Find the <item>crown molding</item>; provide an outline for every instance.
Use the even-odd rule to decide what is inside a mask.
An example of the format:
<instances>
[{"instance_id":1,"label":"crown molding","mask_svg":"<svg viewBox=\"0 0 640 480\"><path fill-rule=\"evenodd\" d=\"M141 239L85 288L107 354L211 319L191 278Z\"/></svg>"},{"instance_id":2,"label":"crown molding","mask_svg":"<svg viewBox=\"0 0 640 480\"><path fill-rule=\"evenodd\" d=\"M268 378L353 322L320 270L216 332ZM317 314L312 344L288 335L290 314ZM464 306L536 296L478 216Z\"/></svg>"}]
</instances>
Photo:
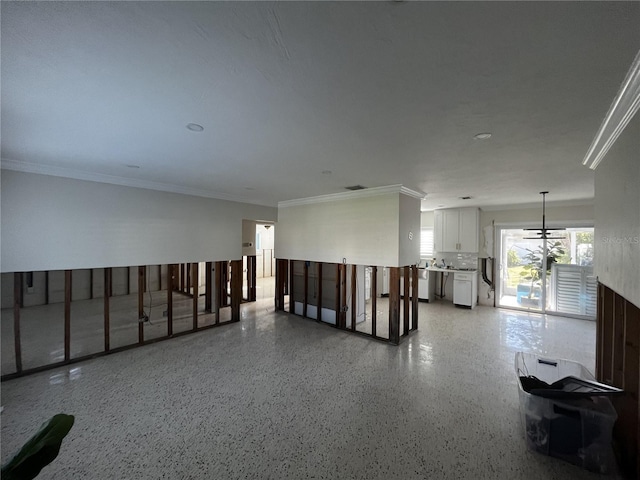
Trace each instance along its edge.
<instances>
[{"instance_id":1,"label":"crown molding","mask_svg":"<svg viewBox=\"0 0 640 480\"><path fill-rule=\"evenodd\" d=\"M283 208L295 206L324 203L360 198L364 198L398 193L408 195L416 198L423 199L425 194L407 188L399 184L379 187L366 188L361 190L350 191L304 198L290 200L278 202L278 208Z\"/></svg>"},{"instance_id":2,"label":"crown molding","mask_svg":"<svg viewBox=\"0 0 640 480\"><path fill-rule=\"evenodd\" d=\"M583 161L583 165L588 165L590 169L595 170L635 114L640 108L640 50L634 60L595 137Z\"/></svg>"},{"instance_id":3,"label":"crown molding","mask_svg":"<svg viewBox=\"0 0 640 480\"><path fill-rule=\"evenodd\" d=\"M105 174L83 171L60 166L46 165L1 158L1 168L7 170L67 178L137 188L194 196L244 203L252 203L238 196L214 192L209 190L137 179L116 176ZM265 203L259 205L272 206L276 205Z\"/></svg>"}]
</instances>

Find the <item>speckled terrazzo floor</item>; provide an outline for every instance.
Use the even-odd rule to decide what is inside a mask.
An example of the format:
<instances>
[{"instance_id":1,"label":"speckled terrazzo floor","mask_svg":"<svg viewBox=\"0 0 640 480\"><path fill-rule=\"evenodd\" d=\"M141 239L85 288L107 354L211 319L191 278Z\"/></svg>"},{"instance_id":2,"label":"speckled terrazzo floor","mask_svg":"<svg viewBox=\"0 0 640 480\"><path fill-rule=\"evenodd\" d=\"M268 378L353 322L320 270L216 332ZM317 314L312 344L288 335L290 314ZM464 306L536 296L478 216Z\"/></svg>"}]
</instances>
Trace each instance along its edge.
<instances>
[{"instance_id":1,"label":"speckled terrazzo floor","mask_svg":"<svg viewBox=\"0 0 640 480\"><path fill-rule=\"evenodd\" d=\"M40 479L236 479L326 478L337 479L571 479L600 478L575 466L527 451L519 422L517 389L513 365L514 352L521 350L576 360L594 370L595 323L578 320L540 316L482 307L471 310L456 309L449 304L420 304L420 330L398 348L297 317L273 312L272 299L243 306L242 322L2 383L2 458L3 462L50 416L61 411L76 415L76 423L55 461L41 473Z\"/></svg>"}]
</instances>

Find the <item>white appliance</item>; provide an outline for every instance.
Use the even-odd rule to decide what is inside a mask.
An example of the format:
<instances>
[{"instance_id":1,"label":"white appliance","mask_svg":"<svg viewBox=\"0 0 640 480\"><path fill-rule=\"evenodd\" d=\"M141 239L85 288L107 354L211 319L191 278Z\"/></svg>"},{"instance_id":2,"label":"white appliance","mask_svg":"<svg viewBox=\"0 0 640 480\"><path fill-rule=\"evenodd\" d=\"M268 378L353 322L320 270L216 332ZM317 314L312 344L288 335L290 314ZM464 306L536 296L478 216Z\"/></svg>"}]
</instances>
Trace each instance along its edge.
<instances>
[{"instance_id":1,"label":"white appliance","mask_svg":"<svg viewBox=\"0 0 640 480\"><path fill-rule=\"evenodd\" d=\"M425 300L428 302L432 302L435 298L435 277L435 273L430 271L426 269L420 268L418 271L418 296L420 300Z\"/></svg>"},{"instance_id":2,"label":"white appliance","mask_svg":"<svg viewBox=\"0 0 640 480\"><path fill-rule=\"evenodd\" d=\"M473 308L477 305L477 272L456 272L454 275L454 286L453 297L454 295L453 303L458 306Z\"/></svg>"}]
</instances>

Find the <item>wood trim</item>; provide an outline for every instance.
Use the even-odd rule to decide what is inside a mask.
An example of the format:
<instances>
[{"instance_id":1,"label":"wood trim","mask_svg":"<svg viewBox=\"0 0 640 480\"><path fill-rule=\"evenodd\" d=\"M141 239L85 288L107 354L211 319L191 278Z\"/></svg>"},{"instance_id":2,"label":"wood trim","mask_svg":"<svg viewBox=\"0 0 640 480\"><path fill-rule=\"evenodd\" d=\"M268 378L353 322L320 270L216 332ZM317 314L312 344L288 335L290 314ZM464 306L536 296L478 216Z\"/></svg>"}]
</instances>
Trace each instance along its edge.
<instances>
[{"instance_id":1,"label":"wood trim","mask_svg":"<svg viewBox=\"0 0 640 480\"><path fill-rule=\"evenodd\" d=\"M131 276L130 268L128 265L126 268L127 274L126 273L127 282L127 295L130 295L131 293L131 287L130 274Z\"/></svg>"},{"instance_id":2,"label":"wood trim","mask_svg":"<svg viewBox=\"0 0 640 480\"><path fill-rule=\"evenodd\" d=\"M173 335L173 293L174 287L175 277L178 271L178 264L169 264L167 268L167 334L169 337Z\"/></svg>"},{"instance_id":3,"label":"wood trim","mask_svg":"<svg viewBox=\"0 0 640 480\"><path fill-rule=\"evenodd\" d=\"M388 267L389 277L389 342L398 346L400 337L400 282L399 267Z\"/></svg>"},{"instance_id":4,"label":"wood trim","mask_svg":"<svg viewBox=\"0 0 640 480\"><path fill-rule=\"evenodd\" d=\"M107 352L104 351L79 357L76 357L67 361L62 361L33 368L10 374L2 375L0 378L1 382L14 379L41 372L50 370L104 356L141 347L141 345L137 343L114 348ZM193 330L188 330L174 334L172 337L165 336L152 339L146 341L144 345L165 341L176 337L193 334ZM199 329L199 331L205 330L231 324L231 320L217 324L210 324Z\"/></svg>"},{"instance_id":5,"label":"wood trim","mask_svg":"<svg viewBox=\"0 0 640 480\"><path fill-rule=\"evenodd\" d=\"M625 340L624 336L625 316L625 302L624 298L615 294L614 301L613 344L612 351L612 375L613 385L617 386L621 388L624 382L623 377L624 345Z\"/></svg>"},{"instance_id":6,"label":"wood trim","mask_svg":"<svg viewBox=\"0 0 640 480\"><path fill-rule=\"evenodd\" d=\"M179 288L180 292L184 293L185 289L185 276L186 278L185 271L185 265L186 264L183 263L179 264Z\"/></svg>"},{"instance_id":7,"label":"wood trim","mask_svg":"<svg viewBox=\"0 0 640 480\"><path fill-rule=\"evenodd\" d=\"M341 287L340 304L340 323L339 328L346 329L346 321L347 293L346 276L346 272L347 264L340 264L340 283Z\"/></svg>"},{"instance_id":8,"label":"wood trim","mask_svg":"<svg viewBox=\"0 0 640 480\"><path fill-rule=\"evenodd\" d=\"M199 283L198 276L199 264L196 262L191 263L192 295L192 308L193 330L197 330L198 326L198 309L199 287Z\"/></svg>"},{"instance_id":9,"label":"wood trim","mask_svg":"<svg viewBox=\"0 0 640 480\"><path fill-rule=\"evenodd\" d=\"M409 266L405 266L403 269L403 336L408 335L410 328L410 303L411 275Z\"/></svg>"},{"instance_id":10,"label":"wood trim","mask_svg":"<svg viewBox=\"0 0 640 480\"><path fill-rule=\"evenodd\" d=\"M318 286L317 295L318 293L317 300L317 311L316 320L321 323L322 320L322 301L323 289L322 285L323 283L323 274L322 272L323 266L322 262L316 262L317 270Z\"/></svg>"},{"instance_id":11,"label":"wood trim","mask_svg":"<svg viewBox=\"0 0 640 480\"><path fill-rule=\"evenodd\" d=\"M294 293L294 278L295 260L290 260L289 263L289 313L294 314L295 310Z\"/></svg>"},{"instance_id":12,"label":"wood trim","mask_svg":"<svg viewBox=\"0 0 640 480\"><path fill-rule=\"evenodd\" d=\"M371 303L372 312L371 316L372 324L372 335L374 338L378 338L377 335L377 266L371 266Z\"/></svg>"},{"instance_id":13,"label":"wood trim","mask_svg":"<svg viewBox=\"0 0 640 480\"><path fill-rule=\"evenodd\" d=\"M89 268L90 274L90 299L94 299L94 270L92 267L90 270Z\"/></svg>"},{"instance_id":14,"label":"wood trim","mask_svg":"<svg viewBox=\"0 0 640 480\"><path fill-rule=\"evenodd\" d=\"M239 322L241 317L240 314L240 307L242 300L242 260L235 260L230 262L231 264L231 298L232 320L234 322Z\"/></svg>"},{"instance_id":15,"label":"wood trim","mask_svg":"<svg viewBox=\"0 0 640 480\"><path fill-rule=\"evenodd\" d=\"M229 292L228 290L231 288L230 271L230 262L228 261L221 262L223 268L221 272L222 284L222 297L221 306L226 307L230 305Z\"/></svg>"},{"instance_id":16,"label":"wood trim","mask_svg":"<svg viewBox=\"0 0 640 480\"><path fill-rule=\"evenodd\" d=\"M103 288L103 309L104 331L104 349L107 353L110 349L110 305L109 286L111 282L112 270L110 267L105 267L103 270L104 283Z\"/></svg>"},{"instance_id":17,"label":"wood trim","mask_svg":"<svg viewBox=\"0 0 640 480\"><path fill-rule=\"evenodd\" d=\"M357 266L352 264L351 273L351 320L351 331L356 332L357 308Z\"/></svg>"},{"instance_id":18,"label":"wood trim","mask_svg":"<svg viewBox=\"0 0 640 480\"><path fill-rule=\"evenodd\" d=\"M212 278L213 262L205 262L205 269L206 273L205 278L205 313L212 313L212 301L213 291Z\"/></svg>"},{"instance_id":19,"label":"wood trim","mask_svg":"<svg viewBox=\"0 0 640 480\"><path fill-rule=\"evenodd\" d=\"M340 319L342 315L341 290L341 264L336 264L336 286L335 299L336 303L335 308L336 327L340 328Z\"/></svg>"},{"instance_id":20,"label":"wood trim","mask_svg":"<svg viewBox=\"0 0 640 480\"><path fill-rule=\"evenodd\" d=\"M412 295L411 299L412 303L412 321L411 330L418 330L419 304L419 286L418 269L416 265L415 265L411 267L412 269Z\"/></svg>"},{"instance_id":21,"label":"wood trim","mask_svg":"<svg viewBox=\"0 0 640 480\"><path fill-rule=\"evenodd\" d=\"M302 316L306 318L307 316L308 294L308 289L309 283L308 278L309 262L305 261L303 263L303 309Z\"/></svg>"},{"instance_id":22,"label":"wood trim","mask_svg":"<svg viewBox=\"0 0 640 480\"><path fill-rule=\"evenodd\" d=\"M597 378L602 382L612 384L625 390L625 395L611 399L618 417L613 430L614 446L621 470L627 478L640 478L640 309L605 285L598 284L597 326L596 346Z\"/></svg>"},{"instance_id":23,"label":"wood trim","mask_svg":"<svg viewBox=\"0 0 640 480\"><path fill-rule=\"evenodd\" d=\"M222 284L222 262L218 261L219 262L215 262L214 269L214 286L215 298L213 299L214 303L213 309L215 314L215 323L218 324L220 323L220 310L221 306Z\"/></svg>"},{"instance_id":24,"label":"wood trim","mask_svg":"<svg viewBox=\"0 0 640 480\"><path fill-rule=\"evenodd\" d=\"M144 321L142 321L144 314L144 277L146 266L138 266L138 343L143 345L144 341Z\"/></svg>"},{"instance_id":25,"label":"wood trim","mask_svg":"<svg viewBox=\"0 0 640 480\"><path fill-rule=\"evenodd\" d=\"M72 270L65 270L65 295L64 318L64 358L67 362L70 358L70 334L71 312L72 290Z\"/></svg>"},{"instance_id":26,"label":"wood trim","mask_svg":"<svg viewBox=\"0 0 640 480\"><path fill-rule=\"evenodd\" d=\"M23 280L21 272L14 272L14 283L13 316L14 338L14 347L16 370L17 373L22 373L22 368L21 342L20 321L20 316L21 310L20 299L22 295L22 290Z\"/></svg>"},{"instance_id":27,"label":"wood trim","mask_svg":"<svg viewBox=\"0 0 640 480\"><path fill-rule=\"evenodd\" d=\"M603 332L603 368L601 380L605 383L612 383L613 379L612 371L613 363L613 326L611 323L611 319L613 319L615 304L614 299L614 292L607 288L604 292L603 303L604 313L608 319L608 325L605 325Z\"/></svg>"},{"instance_id":28,"label":"wood trim","mask_svg":"<svg viewBox=\"0 0 640 480\"><path fill-rule=\"evenodd\" d=\"M276 267L275 290L275 310L280 311L284 311L284 301L285 293L284 295L285 288L284 283L286 276L286 264L287 260L280 259L276 259Z\"/></svg>"}]
</instances>

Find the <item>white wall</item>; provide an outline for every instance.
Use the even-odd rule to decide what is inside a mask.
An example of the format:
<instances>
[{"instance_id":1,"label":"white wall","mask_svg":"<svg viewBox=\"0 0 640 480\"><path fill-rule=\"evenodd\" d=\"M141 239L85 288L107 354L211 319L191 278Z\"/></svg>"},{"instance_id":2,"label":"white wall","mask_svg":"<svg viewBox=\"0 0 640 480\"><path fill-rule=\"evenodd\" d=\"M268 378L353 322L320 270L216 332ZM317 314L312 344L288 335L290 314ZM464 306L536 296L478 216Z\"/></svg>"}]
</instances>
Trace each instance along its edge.
<instances>
[{"instance_id":1,"label":"white wall","mask_svg":"<svg viewBox=\"0 0 640 480\"><path fill-rule=\"evenodd\" d=\"M332 263L342 263L344 258L347 264L399 266L399 219L400 205L399 192L372 196L347 198L323 203L315 203L279 207L275 238L275 248L276 258L317 261Z\"/></svg>"},{"instance_id":2,"label":"white wall","mask_svg":"<svg viewBox=\"0 0 640 480\"><path fill-rule=\"evenodd\" d=\"M595 273L598 277L599 281L640 308L640 115L636 114L635 118L631 121L598 167L595 172Z\"/></svg>"},{"instance_id":3,"label":"white wall","mask_svg":"<svg viewBox=\"0 0 640 480\"><path fill-rule=\"evenodd\" d=\"M417 198L402 194L399 195L399 241L398 266L402 266L416 264L420 259L420 239L421 217L420 206L421 200Z\"/></svg>"},{"instance_id":4,"label":"white wall","mask_svg":"<svg viewBox=\"0 0 640 480\"><path fill-rule=\"evenodd\" d=\"M241 259L242 254L242 218L275 221L277 214L276 208L191 196L57 177L3 170L1 182L1 272L67 269Z\"/></svg>"},{"instance_id":5,"label":"white wall","mask_svg":"<svg viewBox=\"0 0 640 480\"><path fill-rule=\"evenodd\" d=\"M242 255L247 256L256 255L256 222L252 220L243 219L242 224L242 241L243 245L242 250ZM244 246L247 244L252 244L249 246Z\"/></svg>"}]
</instances>

